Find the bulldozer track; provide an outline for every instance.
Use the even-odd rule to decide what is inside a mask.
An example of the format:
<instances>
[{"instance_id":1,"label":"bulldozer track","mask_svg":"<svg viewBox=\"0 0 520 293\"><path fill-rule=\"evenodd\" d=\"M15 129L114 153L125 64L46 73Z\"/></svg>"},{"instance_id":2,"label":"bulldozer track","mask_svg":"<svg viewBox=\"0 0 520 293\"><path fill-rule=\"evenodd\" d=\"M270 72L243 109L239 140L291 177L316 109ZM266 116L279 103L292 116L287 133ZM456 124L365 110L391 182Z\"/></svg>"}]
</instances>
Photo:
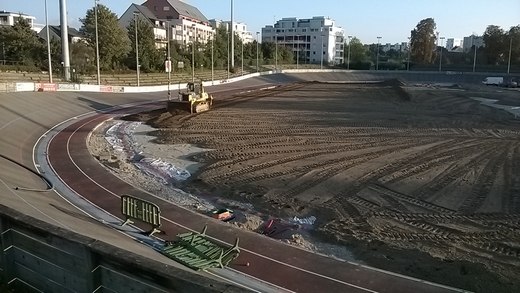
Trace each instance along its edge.
<instances>
[{"instance_id":1,"label":"bulldozer track","mask_svg":"<svg viewBox=\"0 0 520 293\"><path fill-rule=\"evenodd\" d=\"M376 184L370 184L369 189L395 198L401 201L404 201L408 203L416 205L423 208L441 213L451 214L456 212L455 211L424 201L418 199L411 196L406 195L389 189L383 186Z\"/></svg>"},{"instance_id":2,"label":"bulldozer track","mask_svg":"<svg viewBox=\"0 0 520 293\"><path fill-rule=\"evenodd\" d=\"M470 193L466 198L459 208L460 212L465 213L470 213L475 211L479 209L488 195L492 188L500 168L507 157L509 149L512 145L510 142L502 151L499 155L492 157L485 166L478 177Z\"/></svg>"},{"instance_id":3,"label":"bulldozer track","mask_svg":"<svg viewBox=\"0 0 520 293\"><path fill-rule=\"evenodd\" d=\"M510 213L520 213L520 145L517 145L513 153L511 160L509 161L511 165L510 171L511 177L511 182L508 194L508 198L506 202L508 203L507 211Z\"/></svg>"},{"instance_id":4,"label":"bulldozer track","mask_svg":"<svg viewBox=\"0 0 520 293\"><path fill-rule=\"evenodd\" d=\"M417 142L413 144L407 144L393 148L386 149L375 153L371 155L364 154L353 156L344 161L340 162L335 166L331 166L322 170L313 176L312 179L306 181L298 186L291 189L278 194L276 195L282 198L288 198L299 194L304 191L313 187L323 182L340 172L345 170L385 155L393 154L412 147L422 145L425 143L423 142Z\"/></svg>"},{"instance_id":5,"label":"bulldozer track","mask_svg":"<svg viewBox=\"0 0 520 293\"><path fill-rule=\"evenodd\" d=\"M245 174L251 173L259 170L286 163L298 160L307 159L309 158L327 154L333 152L344 152L379 146L377 143L368 143L364 144L349 146L343 146L336 149L318 150L314 152L306 153L301 153L301 151L294 151L300 153L290 157L286 157L261 163L259 164L252 165L242 169L221 174L217 173L211 177L206 177L206 180L214 181L228 177L236 178L238 176ZM323 163L314 164L315 168L320 166L322 164L325 166L329 165L331 161L327 161ZM349 157L343 160L347 161L355 157L362 157L366 155L359 155L357 156ZM243 158L243 162L251 159L251 156L247 156ZM200 174L202 178L207 174L207 170ZM232 158L238 156L235 154L228 155ZM234 159L233 164L237 163L239 159ZM231 164L228 161L226 164L227 165ZM338 160L332 160L335 162ZM403 144L402 142L399 144Z\"/></svg>"},{"instance_id":6,"label":"bulldozer track","mask_svg":"<svg viewBox=\"0 0 520 293\"><path fill-rule=\"evenodd\" d=\"M414 160L397 172L381 178L379 182L383 184L390 184L398 181L405 177L408 177L425 172L425 171L445 164L455 157L467 155L471 154L474 150L479 150L479 147L485 143L472 140L471 142L464 142L466 141L451 144L449 149L445 148L446 143L430 148L428 153Z\"/></svg>"},{"instance_id":7,"label":"bulldozer track","mask_svg":"<svg viewBox=\"0 0 520 293\"><path fill-rule=\"evenodd\" d=\"M435 177L435 178L426 185L413 192L414 196L420 199L424 199L436 193L446 186L451 182L456 180L460 178L465 174L476 168L482 164L484 160L488 160L485 156L483 159L480 155L484 153L493 149L493 145L489 145L489 149L480 150L480 152L476 152L477 155L475 157L475 153L468 153L468 155L473 155L473 158L469 160L469 162L460 164L454 163L443 172Z\"/></svg>"},{"instance_id":8,"label":"bulldozer track","mask_svg":"<svg viewBox=\"0 0 520 293\"><path fill-rule=\"evenodd\" d=\"M512 215L500 213L486 213L464 214L453 214L431 213L400 213L383 211L381 212L374 212L370 215L377 218L390 218L400 220L425 220L439 222L469 221L477 221L500 222L520 222L520 214L514 214Z\"/></svg>"}]
</instances>

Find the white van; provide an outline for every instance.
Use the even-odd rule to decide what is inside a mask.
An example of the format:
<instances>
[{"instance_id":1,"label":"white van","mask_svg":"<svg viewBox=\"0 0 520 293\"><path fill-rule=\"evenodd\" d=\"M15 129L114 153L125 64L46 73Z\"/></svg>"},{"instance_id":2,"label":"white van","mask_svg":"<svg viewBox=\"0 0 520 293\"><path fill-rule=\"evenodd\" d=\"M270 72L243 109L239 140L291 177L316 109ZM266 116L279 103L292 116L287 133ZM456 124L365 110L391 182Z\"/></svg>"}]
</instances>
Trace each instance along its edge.
<instances>
[{"instance_id":1,"label":"white van","mask_svg":"<svg viewBox=\"0 0 520 293\"><path fill-rule=\"evenodd\" d=\"M503 83L503 77L486 77L482 82L487 85L497 85L497 86Z\"/></svg>"}]
</instances>

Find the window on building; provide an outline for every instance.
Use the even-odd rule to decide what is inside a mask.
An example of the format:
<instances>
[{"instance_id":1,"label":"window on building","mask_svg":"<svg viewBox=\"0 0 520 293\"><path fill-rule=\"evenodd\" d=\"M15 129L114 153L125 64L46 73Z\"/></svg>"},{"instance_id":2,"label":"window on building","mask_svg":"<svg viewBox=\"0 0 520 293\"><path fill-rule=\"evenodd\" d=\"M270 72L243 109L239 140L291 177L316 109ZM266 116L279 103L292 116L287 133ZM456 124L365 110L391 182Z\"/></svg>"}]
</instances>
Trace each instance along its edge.
<instances>
[{"instance_id":1,"label":"window on building","mask_svg":"<svg viewBox=\"0 0 520 293\"><path fill-rule=\"evenodd\" d=\"M316 55L316 51L313 51L313 55Z\"/></svg>"},{"instance_id":2,"label":"window on building","mask_svg":"<svg viewBox=\"0 0 520 293\"><path fill-rule=\"evenodd\" d=\"M169 11L170 7L168 6L164 6L163 9L165 11Z\"/></svg>"},{"instance_id":3,"label":"window on building","mask_svg":"<svg viewBox=\"0 0 520 293\"><path fill-rule=\"evenodd\" d=\"M154 11L158 11L158 6L154 6Z\"/></svg>"}]
</instances>

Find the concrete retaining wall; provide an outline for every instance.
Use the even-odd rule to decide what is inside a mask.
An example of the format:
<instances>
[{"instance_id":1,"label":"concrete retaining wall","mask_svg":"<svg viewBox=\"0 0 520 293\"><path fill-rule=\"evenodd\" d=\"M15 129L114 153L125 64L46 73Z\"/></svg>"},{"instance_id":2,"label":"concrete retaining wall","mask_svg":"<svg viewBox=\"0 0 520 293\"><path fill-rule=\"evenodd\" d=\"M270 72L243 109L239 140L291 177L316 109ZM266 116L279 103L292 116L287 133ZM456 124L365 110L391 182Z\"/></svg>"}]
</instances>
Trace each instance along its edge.
<instances>
[{"instance_id":1,"label":"concrete retaining wall","mask_svg":"<svg viewBox=\"0 0 520 293\"><path fill-rule=\"evenodd\" d=\"M130 292L225 292L229 293L249 291L223 283L183 270L169 266L90 238L65 230L28 216L0 204L0 271L6 281L25 287L33 287L43 292L119 292L123 293Z\"/></svg>"},{"instance_id":2,"label":"concrete retaining wall","mask_svg":"<svg viewBox=\"0 0 520 293\"><path fill-rule=\"evenodd\" d=\"M309 79L315 74L323 74L322 78L327 78L326 74L332 74L345 73L347 79L358 80L376 80L394 78L404 78L409 82L425 82L430 81L441 82L464 83L480 83L487 76L513 76L515 75L477 72L478 73L466 72L453 72L449 71L445 72L425 71L384 71L362 70L324 69L286 69L288 70L270 71L250 74L229 79L202 82L204 86L216 85L235 82L253 77L267 75L275 73L296 74L301 74L305 73L310 74ZM167 85L151 86L118 86L104 85L74 84L38 83L0 83L0 92L47 91L66 91L89 92L131 93L146 92L159 92L167 90ZM170 84L170 90L186 89L186 83L180 84Z\"/></svg>"}]
</instances>

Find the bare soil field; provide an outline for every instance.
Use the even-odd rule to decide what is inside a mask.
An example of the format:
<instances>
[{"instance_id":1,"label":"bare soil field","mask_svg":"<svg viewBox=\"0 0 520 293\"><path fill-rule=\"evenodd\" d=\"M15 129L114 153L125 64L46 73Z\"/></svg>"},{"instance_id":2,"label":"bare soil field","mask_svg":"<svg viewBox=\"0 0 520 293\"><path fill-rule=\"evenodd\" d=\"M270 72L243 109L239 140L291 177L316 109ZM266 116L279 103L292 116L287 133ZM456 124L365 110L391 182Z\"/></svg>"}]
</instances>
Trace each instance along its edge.
<instances>
[{"instance_id":1,"label":"bare soil field","mask_svg":"<svg viewBox=\"0 0 520 293\"><path fill-rule=\"evenodd\" d=\"M124 119L144 121L159 129L153 133L158 144L192 144L212 150L189 158L205 165L180 187L191 194L209 193L219 197L252 204L260 214L281 218L316 216L315 228L307 232L314 241L338 243L348 248L356 258L369 265L423 279L478 292L520 292L520 119L505 111L483 105L470 97L497 99L499 104L516 105L520 103L520 92L488 90L472 87L401 87L397 80L380 84L348 84L298 83L277 89L233 97L224 101L216 101L216 109L179 122L180 113L174 116L161 110L130 116Z\"/></svg>"}]
</instances>

